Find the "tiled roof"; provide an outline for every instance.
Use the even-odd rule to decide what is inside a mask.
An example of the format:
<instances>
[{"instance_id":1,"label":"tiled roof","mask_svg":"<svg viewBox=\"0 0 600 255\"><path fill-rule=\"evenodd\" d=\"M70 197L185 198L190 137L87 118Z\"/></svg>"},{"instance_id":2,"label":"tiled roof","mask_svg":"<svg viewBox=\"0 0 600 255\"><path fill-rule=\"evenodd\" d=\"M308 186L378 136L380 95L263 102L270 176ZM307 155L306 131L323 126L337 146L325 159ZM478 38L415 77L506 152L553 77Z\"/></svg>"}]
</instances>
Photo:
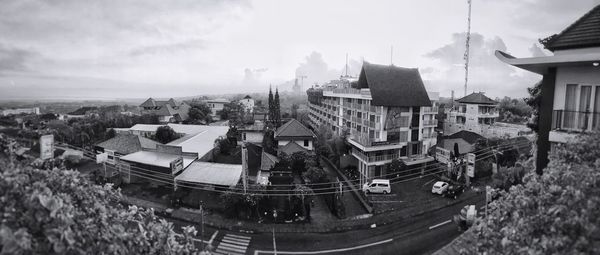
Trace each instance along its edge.
<instances>
[{"instance_id":1,"label":"tiled roof","mask_svg":"<svg viewBox=\"0 0 600 255\"><path fill-rule=\"evenodd\" d=\"M279 162L278 158L275 156L263 151L261 157L261 163L260 170L263 171L269 171L275 164L275 163Z\"/></svg>"},{"instance_id":2,"label":"tiled roof","mask_svg":"<svg viewBox=\"0 0 600 255\"><path fill-rule=\"evenodd\" d=\"M290 141L290 142L281 148L278 149L279 152L282 152L287 154L288 155L292 155L293 153L300 152L308 152L308 150L300 145L293 141Z\"/></svg>"},{"instance_id":3,"label":"tiled roof","mask_svg":"<svg viewBox=\"0 0 600 255\"><path fill-rule=\"evenodd\" d=\"M287 122L277 129L274 136L275 138L294 137L312 138L316 137L314 133L300 122L294 119L291 119L291 120Z\"/></svg>"},{"instance_id":4,"label":"tiled roof","mask_svg":"<svg viewBox=\"0 0 600 255\"><path fill-rule=\"evenodd\" d=\"M98 144L95 146L101 147L105 149L112 150L123 155L133 153L142 150L142 148L155 149L158 142L151 140L147 138L132 134L119 134L112 138Z\"/></svg>"},{"instance_id":5,"label":"tiled roof","mask_svg":"<svg viewBox=\"0 0 600 255\"><path fill-rule=\"evenodd\" d=\"M476 133L470 131L462 130L445 138L450 139L455 139L460 138L464 140L470 144L474 144L477 140L482 139L484 139L484 137Z\"/></svg>"},{"instance_id":6,"label":"tiled roof","mask_svg":"<svg viewBox=\"0 0 600 255\"><path fill-rule=\"evenodd\" d=\"M479 92L474 92L464 97L457 100L456 101L460 103L477 104L487 104L494 105L492 104L497 104L499 103L495 101L484 95L483 93Z\"/></svg>"},{"instance_id":7,"label":"tiled roof","mask_svg":"<svg viewBox=\"0 0 600 255\"><path fill-rule=\"evenodd\" d=\"M372 105L379 106L395 106L400 107L423 106L431 106L432 104L429 98L418 69L414 68L405 68L393 66L371 64L364 61L357 85L361 88L369 88L372 98Z\"/></svg>"},{"instance_id":8,"label":"tiled roof","mask_svg":"<svg viewBox=\"0 0 600 255\"><path fill-rule=\"evenodd\" d=\"M548 38L548 41L543 45L548 49L552 51L558 50L594 47L600 47L600 5L598 5L561 32Z\"/></svg>"}]
</instances>

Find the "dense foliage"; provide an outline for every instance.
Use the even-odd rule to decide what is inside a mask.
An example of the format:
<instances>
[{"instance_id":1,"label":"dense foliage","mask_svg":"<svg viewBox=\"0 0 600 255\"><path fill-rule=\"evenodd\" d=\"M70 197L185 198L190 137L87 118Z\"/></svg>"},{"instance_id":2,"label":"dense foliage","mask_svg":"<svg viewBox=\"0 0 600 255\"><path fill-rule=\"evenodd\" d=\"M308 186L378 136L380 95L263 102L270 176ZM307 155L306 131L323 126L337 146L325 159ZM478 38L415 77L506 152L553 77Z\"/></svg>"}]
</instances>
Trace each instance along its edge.
<instances>
[{"instance_id":1,"label":"dense foliage","mask_svg":"<svg viewBox=\"0 0 600 255\"><path fill-rule=\"evenodd\" d=\"M539 114L539 110L541 102L541 81L540 81L530 88L528 88L529 97L525 99L525 101L532 109L533 116L531 120L527 124L529 128L531 128L535 133L539 130L538 122Z\"/></svg>"},{"instance_id":2,"label":"dense foliage","mask_svg":"<svg viewBox=\"0 0 600 255\"><path fill-rule=\"evenodd\" d=\"M208 123L212 122L211 110L206 104L202 103L197 103L199 104L192 104L191 107L188 112L188 117L189 117L188 121L193 124L196 124L204 122L204 123Z\"/></svg>"},{"instance_id":3,"label":"dense foliage","mask_svg":"<svg viewBox=\"0 0 600 255\"><path fill-rule=\"evenodd\" d=\"M155 216L152 210L147 210L133 206L127 208L121 204L121 193L108 186L99 186L91 184L76 171L53 169L55 170L42 170L25 166L10 166L5 162L0 162L1 169L0 178L0 248L2 254L190 254L196 252L191 237L195 231L192 227L183 229L184 237L176 237L172 224Z\"/></svg>"},{"instance_id":4,"label":"dense foliage","mask_svg":"<svg viewBox=\"0 0 600 255\"><path fill-rule=\"evenodd\" d=\"M527 174L523 179L524 184L511 187L509 192L501 192L501 197L490 205L491 209L487 221L481 220L474 228L478 251L496 254L600 254L600 218L598 214L600 207L600 133L594 133L588 136L583 136L575 142L564 145L558 145L551 156L550 162L543 175L532 173Z\"/></svg>"},{"instance_id":5,"label":"dense foliage","mask_svg":"<svg viewBox=\"0 0 600 255\"><path fill-rule=\"evenodd\" d=\"M169 126L164 125L166 126L161 126L157 128L155 136L155 139L159 142L165 144L166 144L181 137Z\"/></svg>"},{"instance_id":6,"label":"dense foliage","mask_svg":"<svg viewBox=\"0 0 600 255\"><path fill-rule=\"evenodd\" d=\"M532 107L527 104L525 100L521 99L512 99L508 97L505 97L499 101L499 116L498 121L502 122L513 123L526 123L531 116L533 111Z\"/></svg>"}]
</instances>

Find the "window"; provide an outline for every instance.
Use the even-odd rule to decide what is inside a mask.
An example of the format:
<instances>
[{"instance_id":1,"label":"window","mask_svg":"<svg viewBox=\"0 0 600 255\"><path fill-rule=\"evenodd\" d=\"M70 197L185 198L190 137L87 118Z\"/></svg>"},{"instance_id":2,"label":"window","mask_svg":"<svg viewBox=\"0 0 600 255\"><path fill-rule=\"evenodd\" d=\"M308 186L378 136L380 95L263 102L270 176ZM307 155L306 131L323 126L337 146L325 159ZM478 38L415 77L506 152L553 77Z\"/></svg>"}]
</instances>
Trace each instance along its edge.
<instances>
[{"instance_id":1,"label":"window","mask_svg":"<svg viewBox=\"0 0 600 255\"><path fill-rule=\"evenodd\" d=\"M592 129L596 129L596 128L600 127L600 86L596 86L595 89L594 109L593 120L593 124Z\"/></svg>"},{"instance_id":2,"label":"window","mask_svg":"<svg viewBox=\"0 0 600 255\"><path fill-rule=\"evenodd\" d=\"M246 139L246 133L244 133L246 132L242 133L242 140L245 141Z\"/></svg>"},{"instance_id":3,"label":"window","mask_svg":"<svg viewBox=\"0 0 600 255\"><path fill-rule=\"evenodd\" d=\"M309 146L309 140L304 140L304 146L307 147Z\"/></svg>"},{"instance_id":4,"label":"window","mask_svg":"<svg viewBox=\"0 0 600 255\"><path fill-rule=\"evenodd\" d=\"M576 115L575 115L577 110L576 97L577 85L575 84L567 84L567 88L565 98L564 120L563 127L566 128L574 128L575 126L575 119Z\"/></svg>"},{"instance_id":5,"label":"window","mask_svg":"<svg viewBox=\"0 0 600 255\"><path fill-rule=\"evenodd\" d=\"M581 86L580 94L579 107L579 124L578 128L583 130L587 129L589 121L589 116L587 113L591 111L591 86Z\"/></svg>"}]
</instances>

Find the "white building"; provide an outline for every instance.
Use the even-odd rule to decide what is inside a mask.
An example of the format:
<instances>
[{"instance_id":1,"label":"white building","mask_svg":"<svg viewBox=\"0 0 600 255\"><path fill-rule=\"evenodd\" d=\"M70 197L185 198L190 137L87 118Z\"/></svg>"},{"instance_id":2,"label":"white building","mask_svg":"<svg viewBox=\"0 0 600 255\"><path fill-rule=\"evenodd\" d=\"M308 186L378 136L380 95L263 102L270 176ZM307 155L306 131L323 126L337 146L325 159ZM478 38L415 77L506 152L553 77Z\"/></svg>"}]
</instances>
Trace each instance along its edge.
<instances>
[{"instance_id":1,"label":"white building","mask_svg":"<svg viewBox=\"0 0 600 255\"><path fill-rule=\"evenodd\" d=\"M188 119L188 114L191 106L184 102L178 102L171 98L165 101L159 101L152 98L149 98L139 106L141 109L141 114L148 114L157 115L160 123L179 122Z\"/></svg>"},{"instance_id":2,"label":"white building","mask_svg":"<svg viewBox=\"0 0 600 255\"><path fill-rule=\"evenodd\" d=\"M253 113L255 104L255 100L253 99L248 95L247 95L242 99L238 101L241 103L245 110L245 112L252 113Z\"/></svg>"},{"instance_id":3,"label":"white building","mask_svg":"<svg viewBox=\"0 0 600 255\"><path fill-rule=\"evenodd\" d=\"M357 159L358 169L361 174L361 184L369 180L386 175L386 166L394 159L401 159L408 165L414 165L433 161L432 157L427 156L427 151L436 144L436 134L434 130L437 125L436 115L438 110L438 105L436 101L439 95L433 94L430 99L417 69L404 68L393 66L375 65L364 62L358 81L343 79L339 81L333 81L321 88L311 89L307 91L309 99L309 116L312 128L316 130L323 125L339 135L347 131L349 135L347 142L352 146L352 156Z\"/></svg>"},{"instance_id":4,"label":"white building","mask_svg":"<svg viewBox=\"0 0 600 255\"><path fill-rule=\"evenodd\" d=\"M230 103L230 101L225 99L221 99L223 98L219 99L214 99L206 100L205 102L207 105L211 110L211 116L216 120L220 120L220 114L218 113L224 109L225 105Z\"/></svg>"},{"instance_id":5,"label":"white building","mask_svg":"<svg viewBox=\"0 0 600 255\"><path fill-rule=\"evenodd\" d=\"M498 59L506 63L519 68L542 75L543 79L541 83L541 99L539 112L536 167L537 172L542 174L542 169L548 164L548 152L554 143L563 143L572 139L581 132L588 132L600 127L600 28L600 4L563 31L544 40L544 47L554 53L550 56L525 58L517 58L500 51L495 52Z\"/></svg>"},{"instance_id":6,"label":"white building","mask_svg":"<svg viewBox=\"0 0 600 255\"><path fill-rule=\"evenodd\" d=\"M0 115L5 116L11 115L30 114L40 115L40 111L39 107L33 107L31 108L22 108L10 109L6 109L0 110Z\"/></svg>"},{"instance_id":7,"label":"white building","mask_svg":"<svg viewBox=\"0 0 600 255\"><path fill-rule=\"evenodd\" d=\"M290 154L301 151L308 152L313 150L313 144L316 136L313 132L298 121L294 119L291 119L276 130L274 137L278 144L278 150L286 153Z\"/></svg>"},{"instance_id":8,"label":"white building","mask_svg":"<svg viewBox=\"0 0 600 255\"><path fill-rule=\"evenodd\" d=\"M458 104L446 112L446 120L444 123L444 135L450 135L463 130L473 132L485 136L489 129L493 128L495 123L495 119L499 117L498 106L498 102L491 99L486 96L481 92L477 93L474 92L466 96L455 101Z\"/></svg>"}]
</instances>

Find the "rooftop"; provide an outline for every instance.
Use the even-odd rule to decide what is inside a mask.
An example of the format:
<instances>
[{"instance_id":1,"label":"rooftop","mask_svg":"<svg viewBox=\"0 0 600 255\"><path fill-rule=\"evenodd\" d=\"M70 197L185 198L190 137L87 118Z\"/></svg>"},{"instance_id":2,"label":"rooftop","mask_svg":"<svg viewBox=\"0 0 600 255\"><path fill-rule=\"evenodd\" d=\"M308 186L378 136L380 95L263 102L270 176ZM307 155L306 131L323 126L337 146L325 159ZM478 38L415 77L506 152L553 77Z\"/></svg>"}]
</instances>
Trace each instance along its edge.
<instances>
[{"instance_id":1,"label":"rooftop","mask_svg":"<svg viewBox=\"0 0 600 255\"><path fill-rule=\"evenodd\" d=\"M154 151L139 151L134 153L123 156L119 159L132 162L159 167L170 168L170 163L175 160L181 156L177 155ZM184 169L193 162L196 158L191 156L187 156L183 155Z\"/></svg>"},{"instance_id":2,"label":"rooftop","mask_svg":"<svg viewBox=\"0 0 600 255\"><path fill-rule=\"evenodd\" d=\"M432 106L418 69L414 68L404 68L391 65L375 65L364 61L357 85L359 89L369 88L372 99L372 105L379 106L395 106L399 107L422 106Z\"/></svg>"},{"instance_id":3,"label":"rooftop","mask_svg":"<svg viewBox=\"0 0 600 255\"><path fill-rule=\"evenodd\" d=\"M230 103L230 101L226 99L222 98L219 98L215 99L209 99L204 102L211 103L221 103L225 104Z\"/></svg>"},{"instance_id":4,"label":"rooftop","mask_svg":"<svg viewBox=\"0 0 600 255\"><path fill-rule=\"evenodd\" d=\"M600 47L600 5L598 5L588 12L558 34L553 35L545 39L544 46L548 49L552 51L558 50L573 49L593 47Z\"/></svg>"},{"instance_id":5,"label":"rooftop","mask_svg":"<svg viewBox=\"0 0 600 255\"><path fill-rule=\"evenodd\" d=\"M456 101L460 103L475 104L487 104L492 105L497 104L499 103L495 101L486 96L481 92L474 92L464 97L457 100Z\"/></svg>"},{"instance_id":6,"label":"rooftop","mask_svg":"<svg viewBox=\"0 0 600 255\"><path fill-rule=\"evenodd\" d=\"M279 162L278 158L277 157L273 155L263 151L261 157L261 163L260 170L263 171L269 171L275 164L275 163Z\"/></svg>"},{"instance_id":7,"label":"rooftop","mask_svg":"<svg viewBox=\"0 0 600 255\"><path fill-rule=\"evenodd\" d=\"M101 147L105 149L111 150L124 155L140 151L144 148L149 149L155 149L158 142L151 140L147 138L132 134L117 134L116 136L103 142L97 144L96 146Z\"/></svg>"},{"instance_id":8,"label":"rooftop","mask_svg":"<svg viewBox=\"0 0 600 255\"><path fill-rule=\"evenodd\" d=\"M288 155L292 155L293 153L300 152L307 152L309 151L305 148L299 145L295 142L293 141L291 141L284 146L278 149L279 152L282 152L287 154Z\"/></svg>"},{"instance_id":9,"label":"rooftop","mask_svg":"<svg viewBox=\"0 0 600 255\"><path fill-rule=\"evenodd\" d=\"M477 140L482 139L484 139L484 137L476 133L470 131L462 130L460 131L455 133L451 135L446 137L446 139L455 139L460 138L464 140L468 143L470 144L474 144Z\"/></svg>"},{"instance_id":10,"label":"rooftop","mask_svg":"<svg viewBox=\"0 0 600 255\"><path fill-rule=\"evenodd\" d=\"M275 139L282 138L296 137L297 138L313 138L317 136L309 129L301 123L295 119L291 119L291 120L287 122L277 129L274 135Z\"/></svg>"},{"instance_id":11,"label":"rooftop","mask_svg":"<svg viewBox=\"0 0 600 255\"><path fill-rule=\"evenodd\" d=\"M198 161L194 161L186 167L182 173L175 177L176 182L194 183L215 185L231 187L237 185L241 178L242 170L242 165L232 164L224 164Z\"/></svg>"}]
</instances>

